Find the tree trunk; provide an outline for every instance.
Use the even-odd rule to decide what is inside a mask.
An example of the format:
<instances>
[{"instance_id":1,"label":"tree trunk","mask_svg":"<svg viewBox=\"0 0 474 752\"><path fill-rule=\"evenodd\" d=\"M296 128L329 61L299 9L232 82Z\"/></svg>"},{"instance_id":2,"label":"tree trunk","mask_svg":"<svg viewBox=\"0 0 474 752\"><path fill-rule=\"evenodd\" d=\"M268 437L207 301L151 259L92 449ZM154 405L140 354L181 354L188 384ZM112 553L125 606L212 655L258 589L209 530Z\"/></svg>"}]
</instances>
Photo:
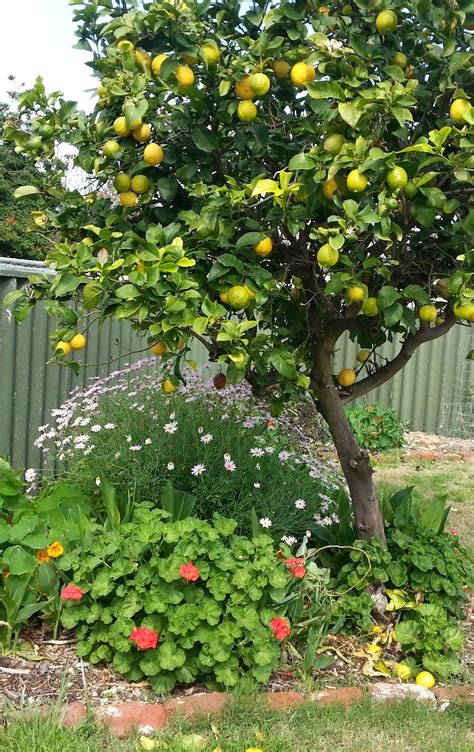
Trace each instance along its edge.
<instances>
[{"instance_id":1,"label":"tree trunk","mask_svg":"<svg viewBox=\"0 0 474 752\"><path fill-rule=\"evenodd\" d=\"M344 411L343 403L333 380L332 369L332 353L321 343L315 348L312 375L312 386L319 401L322 415L329 427L344 475L347 481L350 492L357 536L363 539L377 537L385 544L384 525L373 480L373 474L367 450L362 449L356 442L350 425Z\"/></svg>"}]
</instances>

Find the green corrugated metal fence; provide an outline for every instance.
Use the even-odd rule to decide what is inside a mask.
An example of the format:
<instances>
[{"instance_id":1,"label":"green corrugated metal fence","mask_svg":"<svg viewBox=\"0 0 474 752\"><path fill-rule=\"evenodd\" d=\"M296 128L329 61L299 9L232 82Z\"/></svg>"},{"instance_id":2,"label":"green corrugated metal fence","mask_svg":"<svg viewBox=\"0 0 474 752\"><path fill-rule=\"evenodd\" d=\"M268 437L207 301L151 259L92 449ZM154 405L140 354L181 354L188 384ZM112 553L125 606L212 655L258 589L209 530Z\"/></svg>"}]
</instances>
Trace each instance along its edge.
<instances>
[{"instance_id":1,"label":"green corrugated metal fence","mask_svg":"<svg viewBox=\"0 0 474 752\"><path fill-rule=\"evenodd\" d=\"M87 364L76 377L72 370L46 364L51 355L48 333L53 327L41 306L37 306L25 323L18 325L13 321L10 311L0 308L0 456L9 456L15 465L41 467L41 452L33 446L38 426L48 422L51 410L60 405L73 387L85 385L91 377L105 375L147 354L147 343L125 322L108 321L102 327L92 326L88 331L87 348L73 356L82 364ZM453 435L472 436L472 393L474 362L464 360L472 346L472 330L457 325L452 331L435 342L421 347L406 368L388 383L368 395L367 399L394 407L401 419L409 421L412 429ZM0 302L9 291L24 285L27 275L45 271L45 267L39 262L0 258ZM347 339L336 354L335 370L353 365L356 349ZM200 363L204 362L202 346L196 345L191 356ZM392 357L397 348L396 344L384 346L383 355Z\"/></svg>"}]
</instances>

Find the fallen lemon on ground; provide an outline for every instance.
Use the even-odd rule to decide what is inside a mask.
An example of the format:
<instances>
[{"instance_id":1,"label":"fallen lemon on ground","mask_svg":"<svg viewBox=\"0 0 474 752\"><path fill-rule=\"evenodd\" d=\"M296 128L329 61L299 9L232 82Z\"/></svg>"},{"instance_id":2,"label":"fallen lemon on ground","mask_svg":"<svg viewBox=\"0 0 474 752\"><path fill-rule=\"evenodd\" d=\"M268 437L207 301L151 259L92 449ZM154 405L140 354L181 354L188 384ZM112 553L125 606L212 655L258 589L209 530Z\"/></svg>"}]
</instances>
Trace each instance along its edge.
<instances>
[{"instance_id":1,"label":"fallen lemon on ground","mask_svg":"<svg viewBox=\"0 0 474 752\"><path fill-rule=\"evenodd\" d=\"M398 679L402 681L407 681L411 676L411 670L408 665L403 663L398 663L395 668L395 673Z\"/></svg>"},{"instance_id":2,"label":"fallen lemon on ground","mask_svg":"<svg viewBox=\"0 0 474 752\"><path fill-rule=\"evenodd\" d=\"M431 689L435 685L436 681L434 675L427 671L422 671L417 675L415 680L416 684L426 687L427 689Z\"/></svg>"}]
</instances>

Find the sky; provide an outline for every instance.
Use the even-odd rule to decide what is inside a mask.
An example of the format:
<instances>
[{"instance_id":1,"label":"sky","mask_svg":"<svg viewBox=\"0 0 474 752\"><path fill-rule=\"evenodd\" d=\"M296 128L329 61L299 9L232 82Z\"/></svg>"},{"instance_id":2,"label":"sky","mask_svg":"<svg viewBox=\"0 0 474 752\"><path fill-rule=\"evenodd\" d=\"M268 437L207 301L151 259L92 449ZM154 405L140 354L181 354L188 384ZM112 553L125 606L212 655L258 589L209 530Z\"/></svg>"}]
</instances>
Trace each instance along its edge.
<instances>
[{"instance_id":1,"label":"sky","mask_svg":"<svg viewBox=\"0 0 474 752\"><path fill-rule=\"evenodd\" d=\"M47 92L61 90L67 99L77 100L82 108L90 110L92 106L91 93L86 93L87 89L96 88L97 82L92 76L92 71L85 64L89 58L89 54L72 48L76 41L72 19L72 8L67 0L2 0L2 40L0 46L0 101L7 101L6 92L15 88L24 88L32 85L37 75L43 75ZM15 75L16 85L8 80L8 75Z\"/></svg>"}]
</instances>

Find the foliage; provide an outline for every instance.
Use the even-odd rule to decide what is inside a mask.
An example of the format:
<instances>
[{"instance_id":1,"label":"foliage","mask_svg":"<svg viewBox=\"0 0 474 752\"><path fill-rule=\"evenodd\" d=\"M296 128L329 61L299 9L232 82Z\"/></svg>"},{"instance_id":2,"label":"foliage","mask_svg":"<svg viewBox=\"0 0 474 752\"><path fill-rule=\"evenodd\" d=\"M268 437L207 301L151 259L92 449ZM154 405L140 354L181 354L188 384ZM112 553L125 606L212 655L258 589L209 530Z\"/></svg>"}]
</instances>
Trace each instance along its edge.
<instances>
[{"instance_id":1,"label":"foliage","mask_svg":"<svg viewBox=\"0 0 474 752\"><path fill-rule=\"evenodd\" d=\"M169 398L161 392L154 362L147 360L104 379L98 379L82 391L75 390L64 404L54 412L55 424L44 426L36 445L50 448L46 458L53 468L56 460L66 463L66 477L81 488L88 499L95 500L94 509L101 520L103 495L97 485L105 467L123 505L131 501L150 501L160 505L162 489L170 478L175 488L196 495L195 515L211 520L214 511L237 520L240 531L250 531L251 510L255 509L258 520L265 520L270 532L278 539L289 536L300 539L307 529L313 529L317 523L327 525L337 520L337 502L345 493L333 465L311 458L304 447L310 440L306 433L297 435L294 420L284 412L279 418L272 418L266 405L253 397L247 385L228 386L225 390L215 390L211 379L204 380L202 372L186 374L187 386Z\"/></svg>"},{"instance_id":2,"label":"foliage","mask_svg":"<svg viewBox=\"0 0 474 752\"><path fill-rule=\"evenodd\" d=\"M344 618L346 627L356 626L370 631L370 615L375 604L365 589L370 585L383 585L389 599L384 615L397 617L396 638L405 650L422 657L423 666L442 678L460 671L460 664L455 654L463 644L464 638L457 621L463 618L462 606L467 602L466 588L473 586L474 566L469 552L460 545L456 537L443 532L447 511L443 502L436 500L422 512L410 507L410 493L399 492L393 499L395 511L391 526L387 527L387 549L374 539L369 542L358 541L335 579L338 590L347 585L361 594L342 597L337 606L337 613ZM371 571L367 573L367 555L371 563Z\"/></svg>"},{"instance_id":3,"label":"foliage","mask_svg":"<svg viewBox=\"0 0 474 752\"><path fill-rule=\"evenodd\" d=\"M346 413L357 441L359 445L373 452L383 452L393 448L402 446L404 442L404 432L407 425L399 421L393 408L383 408L378 405L370 404L368 405L358 405L347 408Z\"/></svg>"},{"instance_id":4,"label":"foliage","mask_svg":"<svg viewBox=\"0 0 474 752\"><path fill-rule=\"evenodd\" d=\"M135 508L133 519L116 530L101 534L61 559L61 568L85 593L83 600L66 606L61 616L64 627L75 628L79 639L78 653L92 663L111 662L115 669L134 682L148 676L154 691L167 692L178 682L187 683L201 679L212 685L235 686L244 669L258 682L264 682L279 662L280 647L269 627L270 620L278 614L272 602L272 592L285 586L292 577L282 562L278 565L271 537L262 535L252 540L234 535L237 523L216 515L211 523L192 518L170 523L165 512L140 505ZM144 627L153 630L159 635L157 648L139 652L129 637L135 629ZM186 581L180 573L180 568L189 561L196 567L198 575L196 581Z\"/></svg>"},{"instance_id":5,"label":"foliage","mask_svg":"<svg viewBox=\"0 0 474 752\"><path fill-rule=\"evenodd\" d=\"M9 648L12 637L16 638L20 630L33 615L40 612L49 620L56 621L59 606L58 597L59 589L58 560L64 550L86 537L90 526L86 516L87 506L78 490L64 483L60 483L48 490L38 499L32 500L25 495L24 486L19 474L11 468L7 462L0 458L0 568L2 572L0 587L0 641L4 648Z\"/></svg>"}]
</instances>

